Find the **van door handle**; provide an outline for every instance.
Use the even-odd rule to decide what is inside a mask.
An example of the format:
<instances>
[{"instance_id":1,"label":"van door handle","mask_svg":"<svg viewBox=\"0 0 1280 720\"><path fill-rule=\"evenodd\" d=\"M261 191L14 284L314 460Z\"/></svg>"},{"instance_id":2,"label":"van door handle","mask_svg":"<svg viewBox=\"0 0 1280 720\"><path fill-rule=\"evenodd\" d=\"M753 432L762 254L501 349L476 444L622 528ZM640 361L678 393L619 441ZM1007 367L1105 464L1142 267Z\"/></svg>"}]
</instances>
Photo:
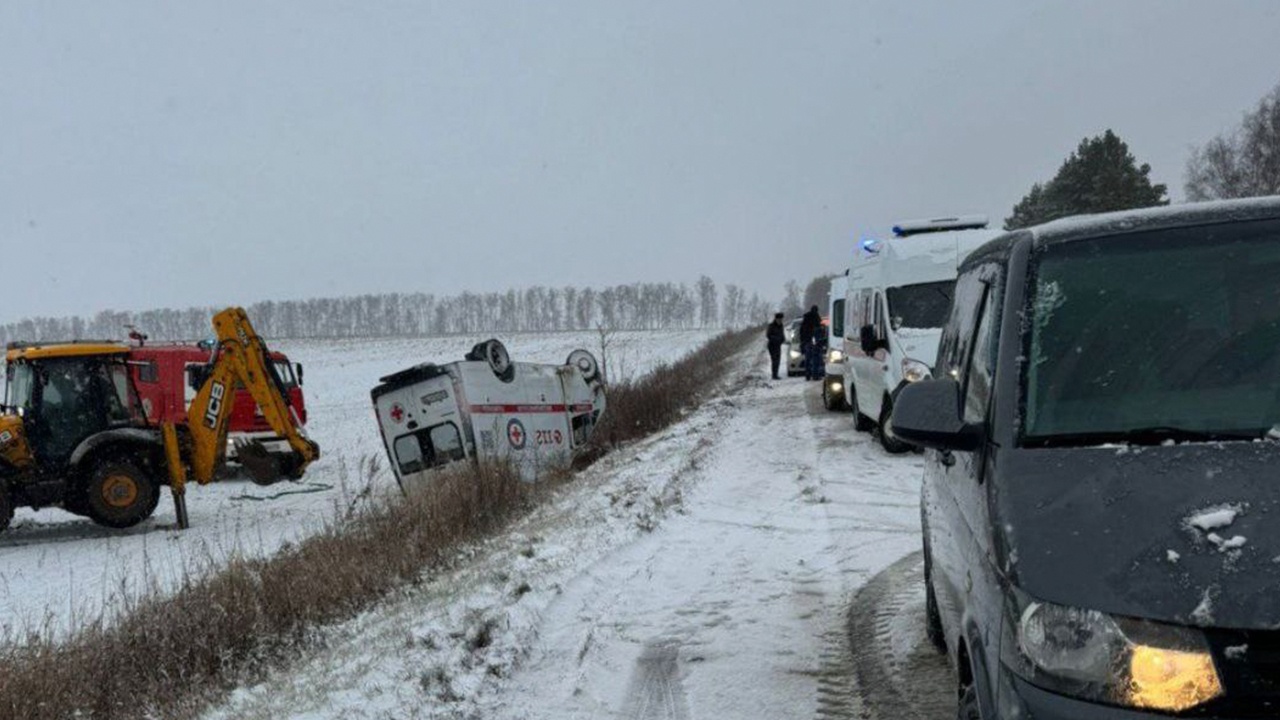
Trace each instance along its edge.
<instances>
[{"instance_id":1,"label":"van door handle","mask_svg":"<svg viewBox=\"0 0 1280 720\"><path fill-rule=\"evenodd\" d=\"M955 466L956 460L953 452L949 450L942 450L940 453L940 461L943 466L949 468Z\"/></svg>"}]
</instances>

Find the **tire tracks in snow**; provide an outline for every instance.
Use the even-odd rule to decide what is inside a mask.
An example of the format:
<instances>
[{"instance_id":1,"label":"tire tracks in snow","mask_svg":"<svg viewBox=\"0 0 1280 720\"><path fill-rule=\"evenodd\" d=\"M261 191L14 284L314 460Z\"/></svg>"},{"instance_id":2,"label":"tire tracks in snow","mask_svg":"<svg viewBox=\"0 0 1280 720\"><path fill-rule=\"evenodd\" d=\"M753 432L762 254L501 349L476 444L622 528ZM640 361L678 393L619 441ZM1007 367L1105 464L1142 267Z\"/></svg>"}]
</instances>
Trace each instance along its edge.
<instances>
[{"instance_id":1,"label":"tire tracks in snow","mask_svg":"<svg viewBox=\"0 0 1280 720\"><path fill-rule=\"evenodd\" d=\"M871 579L854 597L848 616L848 638L852 649L851 662L859 696L865 708L863 717L926 720L955 717L955 701L950 689L954 686L954 679L946 659L935 651L923 635L924 594L922 554L918 551L901 559Z\"/></svg>"},{"instance_id":2,"label":"tire tracks in snow","mask_svg":"<svg viewBox=\"0 0 1280 720\"><path fill-rule=\"evenodd\" d=\"M677 641L667 639L651 641L646 644L637 661L623 709L623 716L628 720L690 720L688 702L680 679L678 654L680 645Z\"/></svg>"}]
</instances>

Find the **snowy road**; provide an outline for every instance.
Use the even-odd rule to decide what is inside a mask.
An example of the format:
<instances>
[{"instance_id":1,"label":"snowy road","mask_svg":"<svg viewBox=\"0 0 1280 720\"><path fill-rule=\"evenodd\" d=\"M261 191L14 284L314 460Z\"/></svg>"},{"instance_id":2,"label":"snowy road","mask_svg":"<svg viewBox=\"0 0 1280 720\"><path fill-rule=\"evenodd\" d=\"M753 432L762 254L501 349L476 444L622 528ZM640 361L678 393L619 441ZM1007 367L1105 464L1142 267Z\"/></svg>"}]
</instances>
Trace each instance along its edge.
<instances>
[{"instance_id":1,"label":"snowy road","mask_svg":"<svg viewBox=\"0 0 1280 720\"><path fill-rule=\"evenodd\" d=\"M680 514L571 582L544 618L545 630L535 651L505 693L505 708L497 717L529 719L620 717L635 720L702 718L862 717L847 637L847 613L854 590L883 568L919 548L918 458L888 456L867 436L853 433L849 416L824 412L815 386L792 380L768 384L756 381L732 397L737 412L719 429L686 492ZM914 614L889 613L907 624L879 627L868 607L869 629L893 640L923 638ZM889 657L857 655L868 668ZM876 644L866 637L867 645L892 650L894 642Z\"/></svg>"},{"instance_id":2,"label":"snowy road","mask_svg":"<svg viewBox=\"0 0 1280 720\"><path fill-rule=\"evenodd\" d=\"M433 718L693 720L716 718L947 718L951 680L944 661L925 646L919 564L918 455L889 456L866 434L856 434L849 415L822 410L816 385L797 380L766 381L753 355L730 391L667 432L604 459L508 535L466 554L455 569L329 633L324 648L253 687L242 689L208 718Z\"/></svg>"}]
</instances>

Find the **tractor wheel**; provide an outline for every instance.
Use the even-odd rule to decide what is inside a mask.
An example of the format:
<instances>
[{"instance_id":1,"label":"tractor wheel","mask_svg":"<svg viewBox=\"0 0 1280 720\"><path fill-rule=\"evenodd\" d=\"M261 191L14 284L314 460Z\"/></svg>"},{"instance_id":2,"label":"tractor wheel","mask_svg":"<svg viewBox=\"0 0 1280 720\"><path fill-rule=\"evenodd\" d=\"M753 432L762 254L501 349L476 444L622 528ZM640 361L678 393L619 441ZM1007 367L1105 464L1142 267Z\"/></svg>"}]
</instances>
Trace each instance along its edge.
<instances>
[{"instance_id":1,"label":"tractor wheel","mask_svg":"<svg viewBox=\"0 0 1280 720\"><path fill-rule=\"evenodd\" d=\"M119 528L131 527L151 516L155 510L159 500L159 487L151 476L141 470L135 462L127 459L107 459L93 469L85 489L85 499L89 516L95 522L106 527Z\"/></svg>"}]
</instances>

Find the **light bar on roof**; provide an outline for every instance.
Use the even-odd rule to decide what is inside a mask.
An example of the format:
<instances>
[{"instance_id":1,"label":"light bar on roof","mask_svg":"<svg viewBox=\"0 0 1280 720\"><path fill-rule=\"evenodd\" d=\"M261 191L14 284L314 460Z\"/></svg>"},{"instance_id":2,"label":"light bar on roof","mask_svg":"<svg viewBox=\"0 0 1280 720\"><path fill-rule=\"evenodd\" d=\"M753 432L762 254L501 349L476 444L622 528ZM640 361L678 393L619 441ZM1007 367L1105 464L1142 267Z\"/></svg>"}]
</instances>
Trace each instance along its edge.
<instances>
[{"instance_id":1,"label":"light bar on roof","mask_svg":"<svg viewBox=\"0 0 1280 720\"><path fill-rule=\"evenodd\" d=\"M892 230L895 236L902 237L916 234L971 229L981 229L987 227L989 221L986 215L965 215L922 220L916 220L901 222L895 225Z\"/></svg>"}]
</instances>

